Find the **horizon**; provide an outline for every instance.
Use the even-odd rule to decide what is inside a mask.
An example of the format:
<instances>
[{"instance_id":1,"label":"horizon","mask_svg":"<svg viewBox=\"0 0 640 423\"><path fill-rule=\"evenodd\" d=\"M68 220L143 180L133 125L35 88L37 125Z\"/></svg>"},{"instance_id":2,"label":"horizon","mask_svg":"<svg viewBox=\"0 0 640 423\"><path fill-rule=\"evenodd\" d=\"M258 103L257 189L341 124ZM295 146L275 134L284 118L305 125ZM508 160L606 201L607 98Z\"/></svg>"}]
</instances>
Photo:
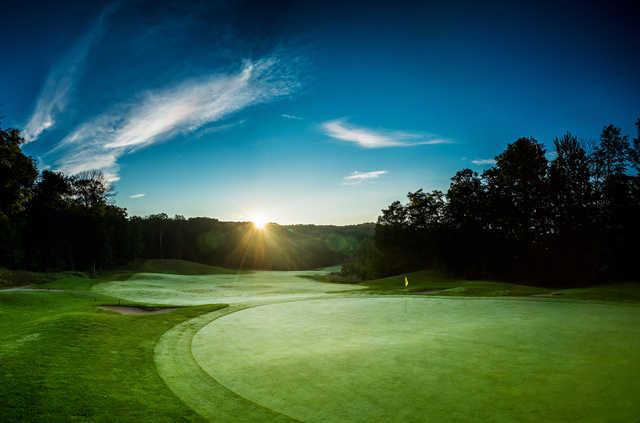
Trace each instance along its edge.
<instances>
[{"instance_id":1,"label":"horizon","mask_svg":"<svg viewBox=\"0 0 640 423\"><path fill-rule=\"evenodd\" d=\"M39 168L73 173L99 169L115 184L115 201L135 216L163 213L193 217L206 216L226 221L249 221L257 215L279 224L349 225L376 221L380 210L414 190L446 190L455 171L467 167L480 172L493 164L494 157L520 136L534 136L553 155L552 140L569 131L587 142L597 139L604 125L614 124L631 136L640 105L640 34L632 29L638 17L631 1L576 7L569 4L534 3L517 5L452 3L392 6L373 2L365 10L358 4L278 2L266 5L255 2L208 3L134 2L64 2L27 11L21 2L10 1L5 4L6 25L0 31L0 47L11 54L13 65L4 67L0 75L2 124L23 129L28 141L22 149L36 160ZM26 26L39 29L17 39L10 36Z\"/></svg>"}]
</instances>

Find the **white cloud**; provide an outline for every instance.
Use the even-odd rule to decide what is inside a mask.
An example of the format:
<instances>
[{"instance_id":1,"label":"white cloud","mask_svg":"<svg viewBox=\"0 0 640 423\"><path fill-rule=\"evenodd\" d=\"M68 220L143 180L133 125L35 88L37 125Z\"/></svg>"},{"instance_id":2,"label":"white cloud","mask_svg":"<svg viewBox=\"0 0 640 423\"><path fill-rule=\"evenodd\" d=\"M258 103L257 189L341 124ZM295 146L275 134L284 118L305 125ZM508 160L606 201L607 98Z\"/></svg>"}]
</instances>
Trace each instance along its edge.
<instances>
[{"instance_id":1,"label":"white cloud","mask_svg":"<svg viewBox=\"0 0 640 423\"><path fill-rule=\"evenodd\" d=\"M67 54L53 67L46 80L43 88L36 103L34 111L25 126L24 135L27 142L36 140L42 132L54 125L58 114L64 111L75 80L82 69L86 60L94 45L103 33L106 20L115 10L116 6L113 4L104 9L86 33L78 40Z\"/></svg>"},{"instance_id":2,"label":"white cloud","mask_svg":"<svg viewBox=\"0 0 640 423\"><path fill-rule=\"evenodd\" d=\"M305 119L301 117L296 115L288 114L281 114L281 117L288 119L295 120L303 120Z\"/></svg>"},{"instance_id":3,"label":"white cloud","mask_svg":"<svg viewBox=\"0 0 640 423\"><path fill-rule=\"evenodd\" d=\"M378 170L374 171L363 172L355 171L348 175L343 178L343 183L347 185L359 184L363 182L372 180L377 179L381 176L389 172L385 170Z\"/></svg>"},{"instance_id":4,"label":"white cloud","mask_svg":"<svg viewBox=\"0 0 640 423\"><path fill-rule=\"evenodd\" d=\"M199 138L209 134L221 132L240 126L244 125L247 121L246 119L243 119L236 121L222 124L213 126L205 127L200 128L194 135L197 138Z\"/></svg>"},{"instance_id":5,"label":"white cloud","mask_svg":"<svg viewBox=\"0 0 640 423\"><path fill-rule=\"evenodd\" d=\"M470 162L474 164L475 165L481 166L484 165L492 165L496 163L496 160L494 159L477 159Z\"/></svg>"},{"instance_id":6,"label":"white cloud","mask_svg":"<svg viewBox=\"0 0 640 423\"><path fill-rule=\"evenodd\" d=\"M345 119L337 119L323 123L322 127L324 131L328 136L343 141L355 143L362 147L367 148L404 147L420 145L441 144L448 144L452 141L426 134L415 133L402 131L376 130L348 124Z\"/></svg>"},{"instance_id":7,"label":"white cloud","mask_svg":"<svg viewBox=\"0 0 640 423\"><path fill-rule=\"evenodd\" d=\"M139 193L131 195L128 197L132 199L137 199L145 197L146 194L144 193Z\"/></svg>"},{"instance_id":8,"label":"white cloud","mask_svg":"<svg viewBox=\"0 0 640 423\"><path fill-rule=\"evenodd\" d=\"M165 89L145 93L136 100L119 106L81 125L64 138L54 150L63 152L56 166L65 173L73 174L86 170L98 169L117 178L118 166L117 161L121 156L144 147L164 140L179 133L189 133L252 105L269 101L292 93L299 87L289 66L272 57L254 62L246 62L237 73L221 74L188 80Z\"/></svg>"}]
</instances>

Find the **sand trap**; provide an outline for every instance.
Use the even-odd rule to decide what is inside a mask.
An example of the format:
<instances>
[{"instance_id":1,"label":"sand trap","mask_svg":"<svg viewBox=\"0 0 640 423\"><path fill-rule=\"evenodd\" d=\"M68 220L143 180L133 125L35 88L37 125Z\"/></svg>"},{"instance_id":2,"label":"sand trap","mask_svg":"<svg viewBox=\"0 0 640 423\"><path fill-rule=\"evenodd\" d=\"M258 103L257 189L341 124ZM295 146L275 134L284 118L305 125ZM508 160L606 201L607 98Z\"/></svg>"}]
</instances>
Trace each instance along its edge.
<instances>
[{"instance_id":1,"label":"sand trap","mask_svg":"<svg viewBox=\"0 0 640 423\"><path fill-rule=\"evenodd\" d=\"M99 306L100 309L110 311L116 312L122 314L132 315L151 314L162 314L170 312L177 308L169 308L147 307L127 306L105 305L103 306Z\"/></svg>"}]
</instances>

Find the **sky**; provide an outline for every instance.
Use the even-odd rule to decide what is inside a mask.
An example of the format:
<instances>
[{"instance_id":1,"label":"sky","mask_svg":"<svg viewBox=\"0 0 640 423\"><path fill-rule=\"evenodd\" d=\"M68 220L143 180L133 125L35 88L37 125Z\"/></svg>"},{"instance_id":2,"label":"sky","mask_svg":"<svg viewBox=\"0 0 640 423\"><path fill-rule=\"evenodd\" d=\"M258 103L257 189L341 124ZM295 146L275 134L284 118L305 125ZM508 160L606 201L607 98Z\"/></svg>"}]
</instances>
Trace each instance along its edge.
<instances>
[{"instance_id":1,"label":"sky","mask_svg":"<svg viewBox=\"0 0 640 423\"><path fill-rule=\"evenodd\" d=\"M597 139L604 125L612 123L634 136L634 123L640 114L640 17L632 1L582 2L421 2L153 1L147 0L38 2L3 0L3 24L0 28L0 112L2 126L22 128L27 142L22 149L36 160L38 167L72 174L100 169L115 188L114 201L133 215L160 213L215 217L224 220L250 220L256 216L278 223L350 224L375 221L382 208L420 188L446 190L455 171L468 167L481 173L507 145L522 136L533 136L552 153L553 138L569 131L588 142Z\"/></svg>"}]
</instances>

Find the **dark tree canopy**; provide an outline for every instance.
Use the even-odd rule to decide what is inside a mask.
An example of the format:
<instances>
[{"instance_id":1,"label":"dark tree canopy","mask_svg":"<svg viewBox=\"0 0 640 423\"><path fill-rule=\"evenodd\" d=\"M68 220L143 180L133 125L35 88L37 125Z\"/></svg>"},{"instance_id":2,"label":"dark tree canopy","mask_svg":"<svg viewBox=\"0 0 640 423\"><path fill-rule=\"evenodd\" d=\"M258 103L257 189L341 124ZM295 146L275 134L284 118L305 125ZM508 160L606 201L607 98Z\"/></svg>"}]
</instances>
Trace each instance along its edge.
<instances>
[{"instance_id":1,"label":"dark tree canopy","mask_svg":"<svg viewBox=\"0 0 640 423\"><path fill-rule=\"evenodd\" d=\"M544 146L532 138L519 138L497 156L495 165L480 175L468 168L454 174L447 192L418 190L407 194L407 203L396 201L383 210L376 225L367 224L342 227L303 225L282 226L272 225L263 233L247 222L223 222L210 218L188 218L160 213L144 217L128 217L126 210L112 203L113 188L99 171L70 176L47 170L39 174L32 159L22 154L20 132L14 129L0 130L0 265L41 270L56 269L95 271L140 259L155 258L183 259L236 268L289 269L315 268L347 261L342 272L349 277L370 278L427 268L436 268L467 277L496 278L552 284L579 284L624 279L640 279L635 246L640 235L640 119L632 142L614 125L604 127L598 144L588 152L581 141L569 133L554 140L555 156L549 163Z\"/></svg>"},{"instance_id":2,"label":"dark tree canopy","mask_svg":"<svg viewBox=\"0 0 640 423\"><path fill-rule=\"evenodd\" d=\"M7 216L11 216L24 210L30 198L32 186L38 174L33 160L22 153L20 145L24 143L24 139L18 130L14 129L0 129L0 214Z\"/></svg>"},{"instance_id":3,"label":"dark tree canopy","mask_svg":"<svg viewBox=\"0 0 640 423\"><path fill-rule=\"evenodd\" d=\"M183 259L236 268L289 269L315 268L340 263L353 256L363 240L373 238L373 223L343 227L304 225L281 226L273 224L264 232L257 231L249 222L223 222L210 218L186 218L180 215L171 218L166 213L153 214L147 217L128 217L126 211L111 202L113 189L100 172L86 172L71 176L45 169L39 176L33 161L22 153L20 146L24 141L18 130L0 130L0 266L18 267L39 270L79 270L92 272L142 259L160 258Z\"/></svg>"},{"instance_id":4,"label":"dark tree canopy","mask_svg":"<svg viewBox=\"0 0 640 423\"><path fill-rule=\"evenodd\" d=\"M521 138L506 147L505 151L496 157L496 164L480 175L467 168L454 174L446 196L438 191L428 194L420 190L408 194L406 204L396 201L383 210L376 227L375 245L367 245L360 252L356 261L343 269L363 277L381 276L431 267L468 277L481 278L498 278L549 284L582 284L620 279L640 279L640 271L635 263L636 245L640 236L640 178L638 174L640 119L637 123L639 136L631 144L616 126L608 125L603 130L599 142L590 155L576 137L568 133L554 140L555 156L549 163L544 147L533 138Z\"/></svg>"}]
</instances>

